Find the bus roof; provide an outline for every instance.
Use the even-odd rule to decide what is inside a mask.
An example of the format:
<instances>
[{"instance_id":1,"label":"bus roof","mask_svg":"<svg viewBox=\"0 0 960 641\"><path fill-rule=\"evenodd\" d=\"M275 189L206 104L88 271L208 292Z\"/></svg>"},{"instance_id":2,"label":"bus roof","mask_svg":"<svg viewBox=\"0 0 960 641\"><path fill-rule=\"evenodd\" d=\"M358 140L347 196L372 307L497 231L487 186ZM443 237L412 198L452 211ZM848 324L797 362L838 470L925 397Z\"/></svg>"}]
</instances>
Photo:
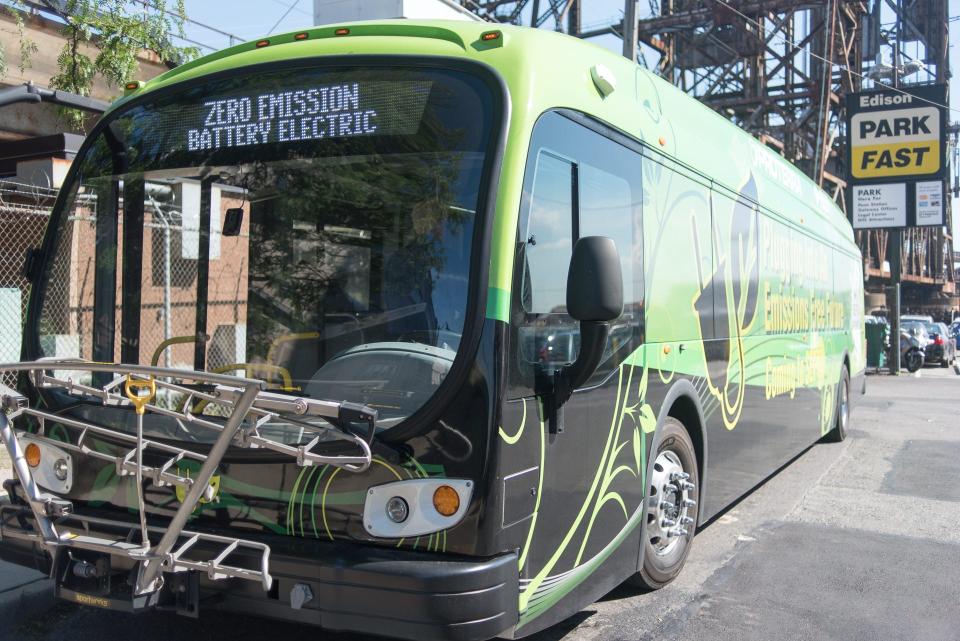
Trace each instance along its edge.
<instances>
[{"instance_id":1,"label":"bus roof","mask_svg":"<svg viewBox=\"0 0 960 641\"><path fill-rule=\"evenodd\" d=\"M585 112L638 139L698 173L736 193L753 178L760 202L783 218L817 236L829 238L849 252L856 251L849 223L827 194L789 162L732 123L668 83L626 59L599 46L565 35L538 29L462 21L383 20L314 27L240 44L186 63L127 92L112 108L116 108L136 96L186 80L249 65L326 56L363 55L441 56L471 59L495 68L510 89L512 107L511 140L524 145L538 116L549 108L567 108ZM604 98L596 89L590 71L599 64L614 77L616 89Z\"/></svg>"}]
</instances>

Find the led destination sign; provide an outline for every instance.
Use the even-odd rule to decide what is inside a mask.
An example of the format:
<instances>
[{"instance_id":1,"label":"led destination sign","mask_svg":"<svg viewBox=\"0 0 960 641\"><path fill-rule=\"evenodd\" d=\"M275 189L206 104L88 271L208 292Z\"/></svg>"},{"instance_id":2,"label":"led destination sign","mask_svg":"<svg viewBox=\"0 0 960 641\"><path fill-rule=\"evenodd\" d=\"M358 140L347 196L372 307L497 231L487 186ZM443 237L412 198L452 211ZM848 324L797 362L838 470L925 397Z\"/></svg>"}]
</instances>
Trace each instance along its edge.
<instances>
[{"instance_id":1,"label":"led destination sign","mask_svg":"<svg viewBox=\"0 0 960 641\"><path fill-rule=\"evenodd\" d=\"M190 118L185 121L186 128L179 143L189 151L216 150L243 146L377 135L405 135L414 133L418 130L432 83L423 81L373 81L369 82L348 82L243 95L235 95L205 100L198 108L190 109Z\"/></svg>"}]
</instances>

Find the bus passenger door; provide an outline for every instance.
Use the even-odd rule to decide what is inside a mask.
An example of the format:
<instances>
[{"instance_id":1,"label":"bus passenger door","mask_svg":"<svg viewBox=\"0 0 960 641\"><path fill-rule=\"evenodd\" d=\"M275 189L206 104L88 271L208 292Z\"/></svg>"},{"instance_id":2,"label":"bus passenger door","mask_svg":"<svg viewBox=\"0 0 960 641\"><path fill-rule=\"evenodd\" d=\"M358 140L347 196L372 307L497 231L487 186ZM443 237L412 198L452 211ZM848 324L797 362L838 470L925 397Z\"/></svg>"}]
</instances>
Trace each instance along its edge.
<instances>
[{"instance_id":1,"label":"bus passenger door","mask_svg":"<svg viewBox=\"0 0 960 641\"><path fill-rule=\"evenodd\" d=\"M521 609L531 615L552 597L574 590L572 604L624 579L623 573L636 566L639 543L637 522L642 503L645 436L639 425L636 410L640 371L626 364L642 342L641 154L577 118L549 112L537 123L527 163L514 272L507 398L503 414L507 443L501 443L501 467L506 477L514 467L529 474L524 496L536 495L531 516L511 510L511 488L505 487L504 527L517 526L521 549ZM580 350L580 325L566 313L567 274L573 246L580 237L604 236L615 240L623 277L624 309L619 319L613 321L600 365L587 382L563 405L563 429L551 431L543 409L543 383L555 370L572 364ZM580 585L575 570L591 566L597 574ZM621 543L601 570L600 562L615 541Z\"/></svg>"}]
</instances>

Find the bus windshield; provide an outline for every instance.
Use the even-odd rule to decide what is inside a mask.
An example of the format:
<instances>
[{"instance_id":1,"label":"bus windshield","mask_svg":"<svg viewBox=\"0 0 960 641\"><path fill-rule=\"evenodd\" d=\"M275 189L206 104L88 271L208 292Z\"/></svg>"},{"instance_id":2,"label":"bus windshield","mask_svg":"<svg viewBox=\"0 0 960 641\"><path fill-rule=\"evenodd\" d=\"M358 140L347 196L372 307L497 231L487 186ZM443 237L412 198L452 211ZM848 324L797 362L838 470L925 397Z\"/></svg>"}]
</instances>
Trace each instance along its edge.
<instances>
[{"instance_id":1,"label":"bus windshield","mask_svg":"<svg viewBox=\"0 0 960 641\"><path fill-rule=\"evenodd\" d=\"M251 376L265 380L271 389L303 396L364 403L380 411L380 428L391 427L421 407L443 381L459 349L465 324L472 248L485 181L494 113L492 92L481 79L460 71L383 65L370 67L286 68L237 73L143 100L101 124L76 162L78 170L54 219L54 236L41 282L39 314L34 323L36 356L144 364Z\"/></svg>"}]
</instances>

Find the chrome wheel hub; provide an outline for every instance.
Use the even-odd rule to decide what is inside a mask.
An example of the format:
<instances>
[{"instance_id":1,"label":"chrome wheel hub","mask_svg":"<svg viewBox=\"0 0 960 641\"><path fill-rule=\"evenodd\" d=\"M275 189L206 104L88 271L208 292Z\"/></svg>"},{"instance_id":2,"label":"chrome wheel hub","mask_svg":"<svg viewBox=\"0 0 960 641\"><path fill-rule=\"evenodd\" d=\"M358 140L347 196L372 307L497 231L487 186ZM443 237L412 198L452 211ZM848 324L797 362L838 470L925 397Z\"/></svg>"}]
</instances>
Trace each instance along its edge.
<instances>
[{"instance_id":1,"label":"chrome wheel hub","mask_svg":"<svg viewBox=\"0 0 960 641\"><path fill-rule=\"evenodd\" d=\"M691 497L696 488L685 471L679 458L674 452L667 450L660 453L654 463L654 470L651 477L647 500L646 533L647 541L657 555L667 555L677 546L682 538L687 537L694 528L695 521L691 514L695 514L696 503Z\"/></svg>"}]
</instances>

